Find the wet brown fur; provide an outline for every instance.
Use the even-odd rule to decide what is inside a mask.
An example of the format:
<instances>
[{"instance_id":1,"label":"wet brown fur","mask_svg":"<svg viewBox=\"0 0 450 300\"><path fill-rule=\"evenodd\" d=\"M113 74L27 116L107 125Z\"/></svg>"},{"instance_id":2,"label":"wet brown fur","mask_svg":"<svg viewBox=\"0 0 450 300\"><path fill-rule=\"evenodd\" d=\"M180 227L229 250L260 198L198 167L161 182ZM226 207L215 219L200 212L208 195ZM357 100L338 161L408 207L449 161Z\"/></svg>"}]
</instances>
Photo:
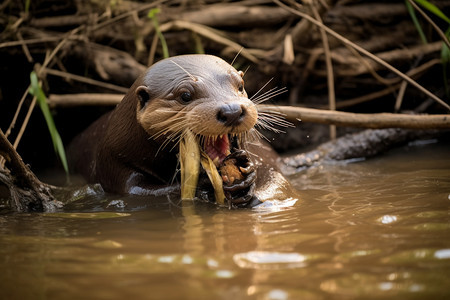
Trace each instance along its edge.
<instances>
[{"instance_id":1,"label":"wet brown fur","mask_svg":"<svg viewBox=\"0 0 450 300\"><path fill-rule=\"evenodd\" d=\"M74 140L70 147L69 152L73 168L84 176L89 182L100 183L105 191L116 193L149 194L165 193L164 187L171 186L177 166L176 144L182 131L188 126L196 135L211 136L248 131L255 125L257 116L256 108L240 85L243 84L242 74L219 58L207 55L189 55L170 58L154 65L138 78L124 98L113 111L102 117ZM227 102L238 102L245 106L248 114L242 123L233 127L227 127L217 122L216 118L218 107ZM195 100L189 103L180 102L180 96L186 91L190 92ZM147 94L149 98L147 102L142 100Z\"/></svg>"}]
</instances>

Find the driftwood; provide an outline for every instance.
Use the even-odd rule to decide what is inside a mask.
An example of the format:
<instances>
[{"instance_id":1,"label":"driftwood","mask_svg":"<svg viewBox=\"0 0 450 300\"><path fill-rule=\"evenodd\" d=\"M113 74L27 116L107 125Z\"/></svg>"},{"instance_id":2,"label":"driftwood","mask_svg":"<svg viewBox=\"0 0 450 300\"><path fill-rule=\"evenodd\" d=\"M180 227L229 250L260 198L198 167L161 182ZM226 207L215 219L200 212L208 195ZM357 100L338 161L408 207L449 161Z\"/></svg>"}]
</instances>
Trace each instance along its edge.
<instances>
[{"instance_id":1,"label":"driftwood","mask_svg":"<svg viewBox=\"0 0 450 300\"><path fill-rule=\"evenodd\" d=\"M284 115L286 119L292 122L300 121L341 126L365 128L398 128L421 129L450 129L450 115L421 115L403 114L381 113L368 114L333 111L300 107L271 105L258 104L259 110L271 112ZM77 94L57 95L53 94L49 96L49 105L53 107L89 106L94 105L98 106L118 104L123 99L123 94Z\"/></svg>"},{"instance_id":2,"label":"driftwood","mask_svg":"<svg viewBox=\"0 0 450 300\"><path fill-rule=\"evenodd\" d=\"M260 109L264 111L269 111L278 112L284 114L286 118L291 121L311 122L323 124L330 124L340 126L371 128L398 128L421 129L450 129L450 115L419 115L403 114L381 113L368 114L343 112L337 111L322 110L307 108L286 106L260 105Z\"/></svg>"},{"instance_id":3,"label":"driftwood","mask_svg":"<svg viewBox=\"0 0 450 300\"><path fill-rule=\"evenodd\" d=\"M146 66L138 62L128 53L98 44L92 43L72 43L71 51L77 58L86 62L90 68L95 69L96 73L101 77L101 79L107 82L115 83L124 87L129 87L139 75L140 75L146 70Z\"/></svg>"},{"instance_id":4,"label":"driftwood","mask_svg":"<svg viewBox=\"0 0 450 300\"><path fill-rule=\"evenodd\" d=\"M53 187L40 181L29 168L23 162L21 158L0 129L0 182L4 184L10 191L10 204L13 209L18 212L37 211L53 211L58 208L62 207L62 203L56 200L53 195Z\"/></svg>"},{"instance_id":5,"label":"driftwood","mask_svg":"<svg viewBox=\"0 0 450 300\"><path fill-rule=\"evenodd\" d=\"M239 27L244 28L253 27L257 25L260 26L268 27L282 23L295 18L294 16L280 7L274 7L258 5L249 6L232 4L213 4L197 10L183 13L178 16L174 15L173 19L178 18L185 21L193 22L213 27Z\"/></svg>"},{"instance_id":6,"label":"driftwood","mask_svg":"<svg viewBox=\"0 0 450 300\"><path fill-rule=\"evenodd\" d=\"M117 2L115 6L90 4L82 1L74 3L76 15L60 15L55 11L54 16L21 18L19 14L10 14L4 23L15 24L5 30L9 39L0 44L0 48L21 46L25 50L28 46L32 57L40 47L31 47L37 43L48 43L48 48L69 36L58 28L77 27L78 32L70 37L77 43L67 43L61 52L61 56L73 61L77 60L91 67L92 73L105 80L129 87L128 83L134 81L136 72L148 64L148 49L154 38L154 27L146 14L149 9L159 5L161 12L158 16L161 30L166 37L171 55L191 53L194 35L203 37L197 40L208 53L217 54L231 60L242 47L242 63L252 62L258 66L251 66L260 75L251 75L246 79L248 90L260 88L260 82L273 77L292 92L293 103L309 102L308 92L322 89L327 72L324 67L325 59L322 37L314 24L282 6L279 1L260 1L237 1L230 3L216 3L219 1L183 2L167 6L165 1L155 1L151 4L129 1ZM316 10L326 26L339 33L390 64L407 72L410 66L421 65L439 56L441 48L438 41L430 41L429 45L422 44L403 0L391 1L322 0L318 1L304 1L302 5L295 5L293 1L285 1L292 9L311 15ZM386 72L385 68L369 59L355 55L336 38L329 37L331 55L337 84L344 79L347 87L358 83L361 77L374 77L370 85L372 89L353 90L353 98L374 92L373 87L385 88L385 82L381 82L374 72ZM124 44L131 56L116 59L119 46L122 50ZM450 8L450 1L437 1L436 5L443 11ZM109 41L100 52L90 49L92 45L103 43ZM337 89L337 100L345 100L338 95L350 92L342 86ZM15 3L9 3L10 11L14 13ZM131 69L121 74L120 70L127 66ZM292 46L291 59L287 59L289 51ZM159 58L161 54L159 49L156 54ZM61 71L71 72L69 68ZM280 76L280 71L287 74ZM18 41L10 41L16 37Z\"/></svg>"},{"instance_id":7,"label":"driftwood","mask_svg":"<svg viewBox=\"0 0 450 300\"><path fill-rule=\"evenodd\" d=\"M327 142L320 145L313 150L308 152L283 158L281 166L285 174L293 174L301 170L329 162L357 159L363 159L377 155L395 147L406 143L412 140L437 135L432 131L426 131L408 130L396 128L388 129L369 129L353 134L348 134L333 141Z\"/></svg>"}]
</instances>

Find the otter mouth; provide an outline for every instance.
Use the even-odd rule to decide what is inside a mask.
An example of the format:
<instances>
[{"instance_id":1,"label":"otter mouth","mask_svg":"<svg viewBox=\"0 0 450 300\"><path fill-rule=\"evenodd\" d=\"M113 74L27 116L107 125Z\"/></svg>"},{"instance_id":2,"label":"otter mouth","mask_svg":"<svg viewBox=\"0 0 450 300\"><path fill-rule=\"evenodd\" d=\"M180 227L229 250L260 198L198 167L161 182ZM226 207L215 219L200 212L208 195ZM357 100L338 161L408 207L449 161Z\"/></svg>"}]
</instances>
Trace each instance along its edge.
<instances>
[{"instance_id":1,"label":"otter mouth","mask_svg":"<svg viewBox=\"0 0 450 300\"><path fill-rule=\"evenodd\" d=\"M232 135L224 134L219 136L213 137L206 137L203 139L203 143L201 143L203 150L209 157L213 161L216 166L219 166L231 153L233 148L239 149L238 144L238 140L236 136Z\"/></svg>"},{"instance_id":2,"label":"otter mouth","mask_svg":"<svg viewBox=\"0 0 450 300\"><path fill-rule=\"evenodd\" d=\"M212 202L216 202L223 205L226 200L230 206L246 206L253 197L252 194L256 177L255 167L250 158L249 153L245 150L240 148L245 142L245 135L231 133L215 136L195 136L191 131L187 131L180 142L179 158L180 162L181 186L181 195L182 199L192 199L195 197Z\"/></svg>"}]
</instances>

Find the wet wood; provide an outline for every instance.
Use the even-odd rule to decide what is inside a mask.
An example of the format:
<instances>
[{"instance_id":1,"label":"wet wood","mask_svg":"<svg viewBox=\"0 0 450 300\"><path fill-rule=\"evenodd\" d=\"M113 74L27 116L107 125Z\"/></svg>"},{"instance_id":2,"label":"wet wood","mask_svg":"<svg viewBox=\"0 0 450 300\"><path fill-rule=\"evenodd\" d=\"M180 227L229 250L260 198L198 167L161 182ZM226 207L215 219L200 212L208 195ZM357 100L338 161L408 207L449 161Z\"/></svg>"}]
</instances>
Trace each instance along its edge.
<instances>
[{"instance_id":1,"label":"wet wood","mask_svg":"<svg viewBox=\"0 0 450 300\"><path fill-rule=\"evenodd\" d=\"M282 169L285 174L293 174L305 168L321 164L328 161L337 161L357 159L358 160L377 155L395 147L417 139L435 137L437 133L432 130L414 130L395 128L387 129L368 129L357 133L344 135L335 140L323 143L312 150L304 153L300 153L283 159Z\"/></svg>"},{"instance_id":2,"label":"wet wood","mask_svg":"<svg viewBox=\"0 0 450 300\"><path fill-rule=\"evenodd\" d=\"M0 182L7 186L10 192L10 203L12 208L18 212L37 211L53 211L63 205L54 198L51 186L41 182L34 174L27 165L25 165L21 158L7 139L1 129L0 131Z\"/></svg>"},{"instance_id":3,"label":"wet wood","mask_svg":"<svg viewBox=\"0 0 450 300\"><path fill-rule=\"evenodd\" d=\"M49 106L54 107L63 107L86 106L113 106L118 104L123 98L124 94L115 94L93 93L87 93L83 94L53 94L49 95L48 100Z\"/></svg>"},{"instance_id":4,"label":"wet wood","mask_svg":"<svg viewBox=\"0 0 450 300\"><path fill-rule=\"evenodd\" d=\"M260 105L260 109L264 111L270 111L279 112L285 115L288 120L292 121L311 122L325 124L331 124L339 126L370 128L398 128L421 129L450 129L450 115L423 115L380 113L367 114L313 109L309 108L286 106L282 106Z\"/></svg>"},{"instance_id":5,"label":"wet wood","mask_svg":"<svg viewBox=\"0 0 450 300\"><path fill-rule=\"evenodd\" d=\"M257 25L262 26L269 27L294 18L290 13L280 7L253 5L219 4L213 4L194 11L183 13L179 16L175 16L173 20L178 18L187 21L214 27L242 27L244 28Z\"/></svg>"},{"instance_id":6,"label":"wet wood","mask_svg":"<svg viewBox=\"0 0 450 300\"><path fill-rule=\"evenodd\" d=\"M81 43L73 43L69 51L81 60L84 60L89 67L95 70L102 80L115 83L127 88L132 85L136 78L142 74L147 68L146 66L140 63L132 56L128 53L113 48L90 42L86 43Z\"/></svg>"},{"instance_id":7,"label":"wet wood","mask_svg":"<svg viewBox=\"0 0 450 300\"><path fill-rule=\"evenodd\" d=\"M307 89L320 90L329 73L324 69L325 59L321 36L316 25L306 18L302 18L292 11L298 11L311 16L317 11L324 24L373 54L383 59L387 63L408 72L407 66L421 65L440 56L441 44L440 39L429 40L427 46L421 42L414 25L403 1L383 1L335 0L305 1L300 3L288 2L290 11L278 1L237 1L230 3L219 3L215 1L188 2L182 1L169 6L163 1L156 1L150 4L133 1L121 1L113 6L80 2L72 5L76 14L68 15L66 11L55 10L45 17L10 15L9 23L15 25L8 28L9 40L22 35L22 41L6 40L0 44L0 48L28 45L43 45L49 49L68 35L58 28L78 28L78 33L69 37L76 42L67 44L62 50L59 64L63 69L61 57L68 61L79 61L90 68L90 74L84 76L95 77L127 87L148 64L148 47L152 42L155 30L147 15L148 10L159 5L161 11L158 15L160 28L166 37L171 55L192 53L193 49L191 34L202 37L197 40L208 53L215 54L231 61L238 51L242 49L240 65L244 61L251 62L259 74L246 77L246 83L249 91L260 88L260 83L273 77L295 94L290 99L309 99L302 94ZM357 84L360 76L372 77L372 84L385 84L373 72L386 72L387 67L364 57L359 57L345 47L341 41L328 35L335 78L337 83L343 80ZM440 1L435 3L443 12L450 7L450 1ZM337 106L339 106L339 95L344 88L336 87ZM39 47L34 47L29 50L34 57ZM160 59L161 51L157 46L156 60ZM354 95L346 98L363 97L353 90ZM390 76L388 80L401 79L397 76ZM428 74L422 73L416 80Z\"/></svg>"},{"instance_id":8,"label":"wet wood","mask_svg":"<svg viewBox=\"0 0 450 300\"><path fill-rule=\"evenodd\" d=\"M365 114L361 113L354 113L290 106L267 105L259 104L258 109L262 111L274 112L284 114L287 120L294 122L300 121L341 126L365 128L398 128L421 129L450 129L450 114L429 115L423 114L404 114L382 113ZM87 106L98 105L116 105L123 99L123 94L77 94L57 95L53 94L49 96L49 104L53 107Z\"/></svg>"}]
</instances>

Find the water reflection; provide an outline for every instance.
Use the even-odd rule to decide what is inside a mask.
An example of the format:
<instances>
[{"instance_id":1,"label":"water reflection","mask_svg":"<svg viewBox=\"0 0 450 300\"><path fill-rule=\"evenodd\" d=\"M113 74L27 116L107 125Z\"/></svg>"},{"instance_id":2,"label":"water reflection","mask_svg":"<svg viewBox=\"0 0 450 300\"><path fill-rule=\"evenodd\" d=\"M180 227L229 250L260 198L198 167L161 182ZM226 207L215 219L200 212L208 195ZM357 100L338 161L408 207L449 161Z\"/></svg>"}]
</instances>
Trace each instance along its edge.
<instances>
[{"instance_id":1,"label":"water reflection","mask_svg":"<svg viewBox=\"0 0 450 300\"><path fill-rule=\"evenodd\" d=\"M447 149L427 148L395 152L382 158L345 165L326 165L305 171L290 178L301 192L302 200L290 206L270 206L257 210L230 210L203 203L180 202L176 199L110 198L96 194L72 203L66 211L53 214L0 214L0 288L4 299L32 299L36 298L63 299L236 299L265 299L396 298L445 299L449 297L450 267L450 160Z\"/></svg>"}]
</instances>

